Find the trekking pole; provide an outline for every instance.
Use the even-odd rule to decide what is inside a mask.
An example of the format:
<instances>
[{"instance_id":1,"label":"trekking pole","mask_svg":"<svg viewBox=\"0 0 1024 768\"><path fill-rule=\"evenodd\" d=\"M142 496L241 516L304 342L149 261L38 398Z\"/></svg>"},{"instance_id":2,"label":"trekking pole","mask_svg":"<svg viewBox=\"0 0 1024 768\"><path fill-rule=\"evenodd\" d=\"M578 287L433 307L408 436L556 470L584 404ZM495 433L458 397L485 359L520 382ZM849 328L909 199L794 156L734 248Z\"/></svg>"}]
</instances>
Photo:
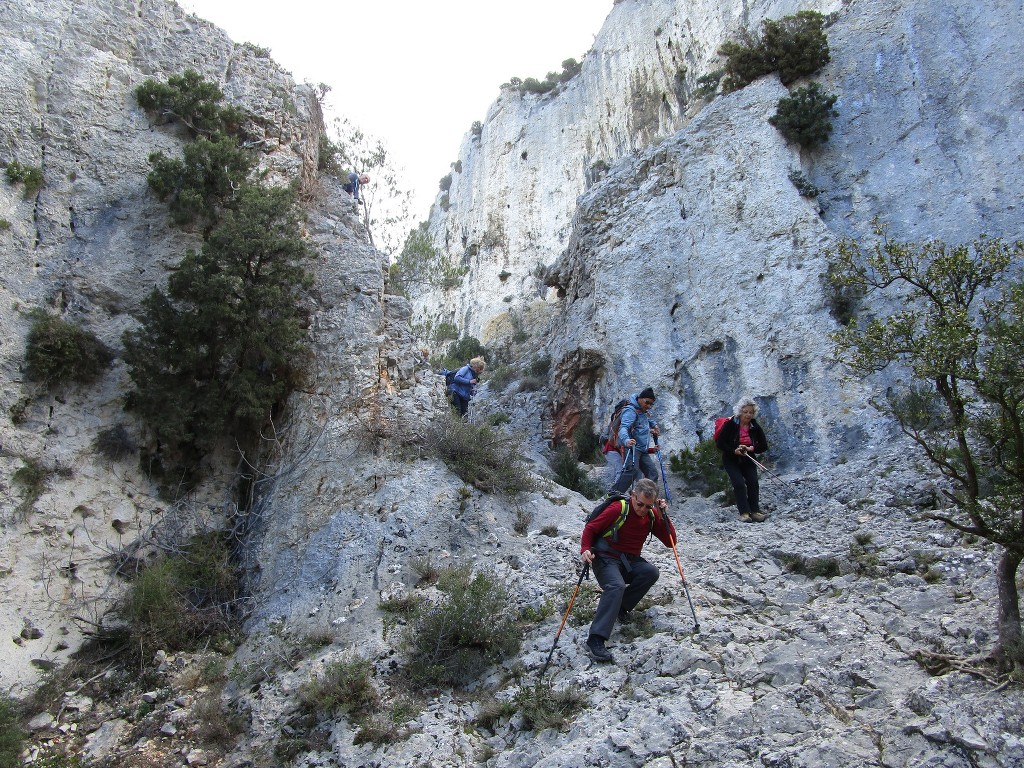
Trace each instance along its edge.
<instances>
[{"instance_id":1,"label":"trekking pole","mask_svg":"<svg viewBox=\"0 0 1024 768\"><path fill-rule=\"evenodd\" d=\"M539 675L542 678L549 665L563 629L583 581L589 572L590 565L588 562L584 567L580 575L578 582L570 600L565 614L558 629L551 649Z\"/></svg>"},{"instance_id":2,"label":"trekking pole","mask_svg":"<svg viewBox=\"0 0 1024 768\"><path fill-rule=\"evenodd\" d=\"M663 463L662 456L657 436L654 436L654 442L657 449L657 454L659 458L659 463L662 477L666 500L671 505L671 498Z\"/></svg>"},{"instance_id":3,"label":"trekking pole","mask_svg":"<svg viewBox=\"0 0 1024 768\"><path fill-rule=\"evenodd\" d=\"M744 455L748 458L759 468L773 478L777 480L794 491L797 489L779 476L756 459L749 453L745 451Z\"/></svg>"},{"instance_id":4,"label":"trekking pole","mask_svg":"<svg viewBox=\"0 0 1024 768\"><path fill-rule=\"evenodd\" d=\"M635 447L632 446L626 449L622 465L609 491L610 493L617 486L623 474L626 470L626 468L630 463L630 456L632 453L635 459ZM635 475L635 471L631 467L630 472L631 476Z\"/></svg>"},{"instance_id":5,"label":"trekking pole","mask_svg":"<svg viewBox=\"0 0 1024 768\"><path fill-rule=\"evenodd\" d=\"M699 632L699 623L697 619L691 597L688 588L688 583L685 576L678 553L674 536L670 532L669 537L672 544L672 548L680 575L685 594L694 620L694 633ZM668 489L667 480L663 464L660 448L656 435L654 439L657 449L666 498L666 500L670 505L671 501L670 493ZM663 513L667 521L668 517L667 513Z\"/></svg>"},{"instance_id":6,"label":"trekking pole","mask_svg":"<svg viewBox=\"0 0 1024 768\"><path fill-rule=\"evenodd\" d=\"M688 588L688 583L684 573L678 553L674 536L670 531L669 537L672 544L672 548L681 578L685 596L686 596L694 622L694 632L696 633L700 631L699 623L696 616L694 606Z\"/></svg>"}]
</instances>

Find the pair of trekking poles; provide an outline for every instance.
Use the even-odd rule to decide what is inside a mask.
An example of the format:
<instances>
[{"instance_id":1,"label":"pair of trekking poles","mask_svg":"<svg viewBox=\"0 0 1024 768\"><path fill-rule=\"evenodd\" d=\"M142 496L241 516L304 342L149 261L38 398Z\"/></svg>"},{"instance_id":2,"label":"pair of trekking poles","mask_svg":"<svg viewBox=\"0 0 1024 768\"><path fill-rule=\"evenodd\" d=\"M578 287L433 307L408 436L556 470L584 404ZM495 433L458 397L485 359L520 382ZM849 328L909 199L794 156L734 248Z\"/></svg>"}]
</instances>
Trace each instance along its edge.
<instances>
[{"instance_id":1,"label":"pair of trekking poles","mask_svg":"<svg viewBox=\"0 0 1024 768\"><path fill-rule=\"evenodd\" d=\"M590 564L585 564L554 639L553 645L539 675L542 677L548 667L583 581L589 574ZM676 545L675 537L670 533L669 537L686 597L694 620L694 633L699 632L700 628L689 591L688 584L681 562ZM671 497L669 491L660 448L655 437L655 442L667 502L671 505ZM632 445L627 451L626 457L628 458L630 452L634 452ZM627 465L625 460L619 478ZM630 471L635 474L635 468ZM667 513L663 513L668 519Z\"/></svg>"}]
</instances>

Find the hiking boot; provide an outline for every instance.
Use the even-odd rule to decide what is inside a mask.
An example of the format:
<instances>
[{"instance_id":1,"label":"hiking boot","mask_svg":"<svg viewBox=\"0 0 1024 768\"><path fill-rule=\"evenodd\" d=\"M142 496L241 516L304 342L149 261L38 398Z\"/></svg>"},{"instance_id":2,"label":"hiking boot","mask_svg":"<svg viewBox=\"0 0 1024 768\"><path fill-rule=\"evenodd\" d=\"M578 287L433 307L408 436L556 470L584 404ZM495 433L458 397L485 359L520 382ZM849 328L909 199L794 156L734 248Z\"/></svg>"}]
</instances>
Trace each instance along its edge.
<instances>
[{"instance_id":1,"label":"hiking boot","mask_svg":"<svg viewBox=\"0 0 1024 768\"><path fill-rule=\"evenodd\" d=\"M589 656L595 661L601 663L614 663L614 658L605 646L605 639L599 636L593 635L588 638L585 644Z\"/></svg>"},{"instance_id":2,"label":"hiking boot","mask_svg":"<svg viewBox=\"0 0 1024 768\"><path fill-rule=\"evenodd\" d=\"M741 513L740 516L740 520L743 522L752 522L752 519L749 513Z\"/></svg>"},{"instance_id":3,"label":"hiking boot","mask_svg":"<svg viewBox=\"0 0 1024 768\"><path fill-rule=\"evenodd\" d=\"M753 522L762 522L766 520L766 516L759 512L751 513L750 517Z\"/></svg>"}]
</instances>

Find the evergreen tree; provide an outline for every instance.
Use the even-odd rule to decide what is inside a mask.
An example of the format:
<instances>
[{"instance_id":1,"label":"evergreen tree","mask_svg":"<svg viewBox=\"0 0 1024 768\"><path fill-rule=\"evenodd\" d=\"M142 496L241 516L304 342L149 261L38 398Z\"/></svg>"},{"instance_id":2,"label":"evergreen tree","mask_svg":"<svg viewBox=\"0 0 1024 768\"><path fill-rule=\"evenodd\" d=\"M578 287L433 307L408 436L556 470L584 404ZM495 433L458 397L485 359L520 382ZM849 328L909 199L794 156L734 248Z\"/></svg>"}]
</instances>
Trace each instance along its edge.
<instances>
[{"instance_id":1,"label":"evergreen tree","mask_svg":"<svg viewBox=\"0 0 1024 768\"><path fill-rule=\"evenodd\" d=\"M299 236L300 221L292 190L243 186L234 209L229 210L198 253L190 250L168 282L167 293L155 289L144 302L140 328L125 334L125 360L135 387L128 404L142 416L161 439L187 453L206 451L221 437L232 437L244 446L250 443L302 378L305 317L299 303L301 291L312 283L303 264L310 252Z\"/></svg>"},{"instance_id":2,"label":"evergreen tree","mask_svg":"<svg viewBox=\"0 0 1024 768\"><path fill-rule=\"evenodd\" d=\"M1024 666L1024 650L1016 573L1024 557L1024 366L1024 281L1021 274L1024 243L981 238L972 245L949 246L938 241L918 245L887 240L883 227L876 226L877 243L865 249L850 239L840 243L831 279L842 287L896 301L896 311L858 325L856 319L834 336L841 356L858 374L868 374L894 365L906 373L906 383L895 383L874 407L893 418L927 458L954 486L955 511L926 514L960 531L997 544L1002 550L996 577L999 600L997 660L1003 668Z\"/></svg>"}]
</instances>

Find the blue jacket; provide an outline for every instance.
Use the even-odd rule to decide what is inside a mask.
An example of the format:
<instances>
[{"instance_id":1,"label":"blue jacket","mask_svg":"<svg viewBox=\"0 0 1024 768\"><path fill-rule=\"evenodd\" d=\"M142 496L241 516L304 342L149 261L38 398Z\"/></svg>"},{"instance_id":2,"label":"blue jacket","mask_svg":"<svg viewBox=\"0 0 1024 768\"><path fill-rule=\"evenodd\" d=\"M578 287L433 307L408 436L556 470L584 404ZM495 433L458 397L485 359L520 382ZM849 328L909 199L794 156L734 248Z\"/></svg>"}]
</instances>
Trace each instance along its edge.
<instances>
[{"instance_id":1,"label":"blue jacket","mask_svg":"<svg viewBox=\"0 0 1024 768\"><path fill-rule=\"evenodd\" d=\"M468 400L473 396L475 387L471 382L478 377L468 363L458 370L451 384L451 390L460 396Z\"/></svg>"},{"instance_id":2,"label":"blue jacket","mask_svg":"<svg viewBox=\"0 0 1024 768\"><path fill-rule=\"evenodd\" d=\"M651 445L650 429L657 426L656 421L641 411L638 402L638 393L630 397L629 402L624 408L621 414L618 435L619 444L624 446L630 438L636 439L636 449L644 453Z\"/></svg>"}]
</instances>

